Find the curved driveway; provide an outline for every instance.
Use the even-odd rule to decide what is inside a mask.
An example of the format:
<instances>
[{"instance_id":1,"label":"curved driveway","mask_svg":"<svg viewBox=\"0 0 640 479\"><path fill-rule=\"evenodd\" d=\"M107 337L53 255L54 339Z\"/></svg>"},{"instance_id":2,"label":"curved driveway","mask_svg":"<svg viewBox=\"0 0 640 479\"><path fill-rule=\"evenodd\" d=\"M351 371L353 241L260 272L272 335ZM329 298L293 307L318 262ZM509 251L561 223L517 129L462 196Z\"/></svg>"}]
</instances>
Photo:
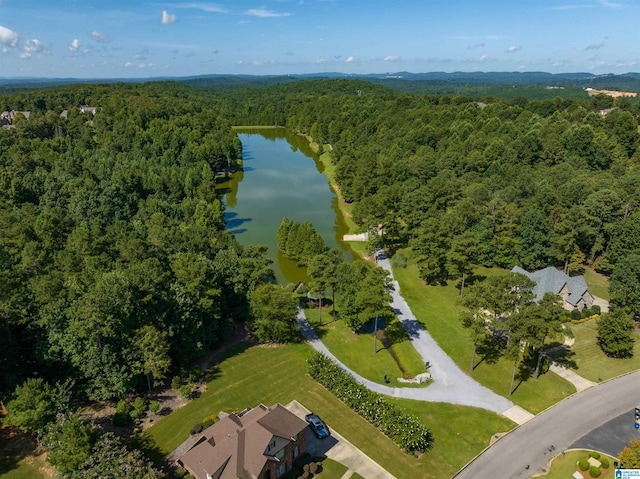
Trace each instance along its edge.
<instances>
[{"instance_id":1,"label":"curved driveway","mask_svg":"<svg viewBox=\"0 0 640 479\"><path fill-rule=\"evenodd\" d=\"M429 361L431 374L435 382L424 388L394 388L382 385L368 380L349 369L334 356L319 339L306 320L303 312L299 310L298 321L304 338L317 350L332 358L344 369L371 390L389 396L426 401L441 402L478 407L498 413L503 413L515 406L512 402L481 385L462 371L445 353L416 319L400 292L399 284L394 280L393 299L391 305L409 336L413 345L425 362ZM386 269L393 277L389 261L379 253L378 265Z\"/></svg>"},{"instance_id":2,"label":"curved driveway","mask_svg":"<svg viewBox=\"0 0 640 479\"><path fill-rule=\"evenodd\" d=\"M633 427L632 410L640 401L640 370L630 374L600 384L568 398L537 416L500 439L456 475L455 479L506 479L527 478L543 473L543 469L548 469L549 462L555 455L568 448L577 440L595 429L625 413L629 413L629 428Z\"/></svg>"}]
</instances>

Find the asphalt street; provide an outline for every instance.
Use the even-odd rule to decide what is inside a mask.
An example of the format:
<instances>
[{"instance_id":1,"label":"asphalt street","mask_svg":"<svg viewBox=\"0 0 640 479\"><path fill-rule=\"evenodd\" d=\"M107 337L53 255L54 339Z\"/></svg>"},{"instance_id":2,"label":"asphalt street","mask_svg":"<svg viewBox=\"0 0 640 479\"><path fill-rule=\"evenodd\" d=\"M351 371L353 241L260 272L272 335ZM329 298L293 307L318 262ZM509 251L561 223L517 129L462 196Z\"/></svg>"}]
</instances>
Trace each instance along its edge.
<instances>
[{"instance_id":1,"label":"asphalt street","mask_svg":"<svg viewBox=\"0 0 640 479\"><path fill-rule=\"evenodd\" d=\"M640 402L640 370L633 373L605 382L570 397L532 419L501 438L456 475L456 479L504 479L529 478L543 473L548 469L551 459L564 450L584 444L604 425L611 422L612 427L615 423L616 419L626 414L631 421L633 408ZM614 436L619 433L606 428L600 430L604 434L611 434L610 441L614 445L617 440ZM603 437L601 442L608 442Z\"/></svg>"}]
</instances>

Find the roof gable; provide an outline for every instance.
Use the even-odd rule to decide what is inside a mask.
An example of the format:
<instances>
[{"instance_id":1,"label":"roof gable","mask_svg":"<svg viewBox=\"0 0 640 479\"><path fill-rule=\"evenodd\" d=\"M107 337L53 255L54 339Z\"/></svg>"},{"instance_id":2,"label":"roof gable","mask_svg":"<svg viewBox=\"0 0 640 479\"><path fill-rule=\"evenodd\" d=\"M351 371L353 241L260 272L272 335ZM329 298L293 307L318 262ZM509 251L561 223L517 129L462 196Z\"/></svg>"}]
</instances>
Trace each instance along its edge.
<instances>
[{"instance_id":1,"label":"roof gable","mask_svg":"<svg viewBox=\"0 0 640 479\"><path fill-rule=\"evenodd\" d=\"M262 404L243 414L229 414L202 432L202 439L178 460L198 479L208 479L208 475L214 479L249 479L258 477L269 460L274 460L274 455L294 439L291 439L307 427L306 422L299 418L278 403L269 409Z\"/></svg>"}]
</instances>

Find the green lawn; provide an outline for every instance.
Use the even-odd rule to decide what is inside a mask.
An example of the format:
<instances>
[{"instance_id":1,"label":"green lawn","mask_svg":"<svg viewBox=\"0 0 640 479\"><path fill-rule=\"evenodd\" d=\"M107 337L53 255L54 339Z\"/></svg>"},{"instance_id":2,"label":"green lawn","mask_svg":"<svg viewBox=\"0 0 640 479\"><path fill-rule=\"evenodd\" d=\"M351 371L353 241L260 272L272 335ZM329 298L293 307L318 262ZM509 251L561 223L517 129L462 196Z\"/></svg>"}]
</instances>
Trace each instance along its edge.
<instances>
[{"instance_id":1,"label":"green lawn","mask_svg":"<svg viewBox=\"0 0 640 479\"><path fill-rule=\"evenodd\" d=\"M319 478L324 479L341 479L343 475L347 472L348 468L340 463L327 458L321 461L322 465L322 472L318 476Z\"/></svg>"},{"instance_id":2,"label":"green lawn","mask_svg":"<svg viewBox=\"0 0 640 479\"><path fill-rule=\"evenodd\" d=\"M0 476L4 479L44 479L53 477L53 472L51 466L46 462L45 455L43 454L38 456L34 455L26 455L20 458L4 456L0 458Z\"/></svg>"},{"instance_id":3,"label":"green lawn","mask_svg":"<svg viewBox=\"0 0 640 479\"><path fill-rule=\"evenodd\" d=\"M601 274L596 272L591 268L585 268L584 277L590 292L594 295L607 301L610 299L609 292L609 279L605 276Z\"/></svg>"},{"instance_id":4,"label":"green lawn","mask_svg":"<svg viewBox=\"0 0 640 479\"><path fill-rule=\"evenodd\" d=\"M464 371L469 371L473 348L468 331L464 329L459 318L462 307L459 303L459 282L451 281L445 286L425 286L418 274L417 266L411 261L406 269L394 269L394 276L399 282L402 294L419 322L425 327L440 346L458 365ZM543 410L575 392L573 385L553 373L546 373L536 380L531 377L529 371L523 370L517 374L514 393L509 397L509 389L513 366L513 362L500 357L495 359L476 357L476 366L471 375L475 379L495 392L508 398L525 409L535 414ZM475 273L479 279L493 275L504 274L504 270L483 268L478 268Z\"/></svg>"},{"instance_id":5,"label":"green lawn","mask_svg":"<svg viewBox=\"0 0 640 479\"><path fill-rule=\"evenodd\" d=\"M566 452L564 456L561 454L557 455L551 464L551 468L547 474L541 477L548 479L570 479L573 473L578 470L576 466L579 460L587 458L589 451L579 450ZM601 475L599 479L613 479L615 472L613 465L614 458L609 457L611 466L606 473ZM590 477L588 473L587 471L587 477Z\"/></svg>"},{"instance_id":6,"label":"green lawn","mask_svg":"<svg viewBox=\"0 0 640 479\"><path fill-rule=\"evenodd\" d=\"M628 372L637 370L640 366L640 334L635 333L634 357L626 359L616 359L607 357L597 344L597 320L591 320L584 323L570 326L575 336L575 343L571 347L565 359L568 365L578 374L592 381L604 380L612 378Z\"/></svg>"},{"instance_id":7,"label":"green lawn","mask_svg":"<svg viewBox=\"0 0 640 479\"><path fill-rule=\"evenodd\" d=\"M398 478L449 478L467 462L488 445L490 437L497 432L510 430L514 425L511 421L490 412L479 409L446 404L396 400L402 406L419 416L431 430L435 439L434 449L418 458L404 453L389 439L306 375L306 359L312 351L305 343L275 347L252 347L245 350L241 348L212 370L213 378L202 396L157 422L144 434L149 444L154 444L160 454L167 454L188 437L190 428L207 416L222 411L237 411L263 403L269 405L276 402L285 404L294 399L318 414L334 429Z\"/></svg>"},{"instance_id":8,"label":"green lawn","mask_svg":"<svg viewBox=\"0 0 640 479\"><path fill-rule=\"evenodd\" d=\"M412 377L424 371L424 365L421 358L412 345L398 319L387 325L388 332L396 339L392 346L394 353L398 359L396 363L388 350L384 349L380 340L376 343L377 354L373 352L374 344L372 333L365 333L355 334L341 320L328 322L330 318L330 310L325 310L323 316L323 325L319 326L319 313L317 309L306 309L305 314L327 348L341 361L351 369L369 380L379 383L383 383L385 373L390 381L389 386L404 387L409 386L396 380L404 376L398 364L399 362L407 375Z\"/></svg>"}]
</instances>

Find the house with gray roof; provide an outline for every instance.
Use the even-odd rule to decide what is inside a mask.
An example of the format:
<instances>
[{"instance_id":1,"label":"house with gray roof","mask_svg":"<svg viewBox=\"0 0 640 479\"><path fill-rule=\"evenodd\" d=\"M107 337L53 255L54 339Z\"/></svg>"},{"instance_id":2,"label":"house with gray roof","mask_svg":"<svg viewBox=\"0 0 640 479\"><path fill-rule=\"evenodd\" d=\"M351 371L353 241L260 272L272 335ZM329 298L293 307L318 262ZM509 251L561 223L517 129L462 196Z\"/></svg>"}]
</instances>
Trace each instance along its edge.
<instances>
[{"instance_id":1,"label":"house with gray roof","mask_svg":"<svg viewBox=\"0 0 640 479\"><path fill-rule=\"evenodd\" d=\"M535 295L535 301L540 301L543 297L545 293L550 292L561 296L563 300L563 307L568 310L590 308L594 302L594 297L589 291L583 276L577 276L571 277L555 268L551 266L534 272L529 272L520 267L516 266L510 272L523 274L532 280L535 284L533 291Z\"/></svg>"},{"instance_id":2,"label":"house with gray roof","mask_svg":"<svg viewBox=\"0 0 640 479\"><path fill-rule=\"evenodd\" d=\"M306 451L306 435L308 426L306 422L279 404L269 407L261 405L245 412L221 417L219 421L203 431L192 446L178 459L178 463L197 479L277 479L292 469L294 459Z\"/></svg>"}]
</instances>

